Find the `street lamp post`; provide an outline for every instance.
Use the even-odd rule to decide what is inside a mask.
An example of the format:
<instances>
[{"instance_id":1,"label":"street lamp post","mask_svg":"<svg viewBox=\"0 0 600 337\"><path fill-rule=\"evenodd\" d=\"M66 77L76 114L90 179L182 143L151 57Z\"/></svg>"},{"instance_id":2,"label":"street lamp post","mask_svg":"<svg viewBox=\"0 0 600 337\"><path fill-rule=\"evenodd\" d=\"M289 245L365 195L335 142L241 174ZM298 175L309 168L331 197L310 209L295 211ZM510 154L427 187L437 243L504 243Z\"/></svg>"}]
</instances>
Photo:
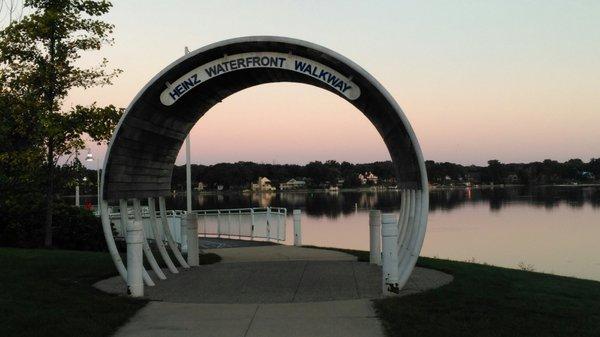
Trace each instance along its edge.
<instances>
[{"instance_id":1,"label":"street lamp post","mask_svg":"<svg viewBox=\"0 0 600 337\"><path fill-rule=\"evenodd\" d=\"M99 164L99 160L94 160L93 156L90 149L88 149L88 152L86 156L86 161L89 162L95 161L96 162L97 174L97 210L99 210L100 200L100 175Z\"/></svg>"}]
</instances>

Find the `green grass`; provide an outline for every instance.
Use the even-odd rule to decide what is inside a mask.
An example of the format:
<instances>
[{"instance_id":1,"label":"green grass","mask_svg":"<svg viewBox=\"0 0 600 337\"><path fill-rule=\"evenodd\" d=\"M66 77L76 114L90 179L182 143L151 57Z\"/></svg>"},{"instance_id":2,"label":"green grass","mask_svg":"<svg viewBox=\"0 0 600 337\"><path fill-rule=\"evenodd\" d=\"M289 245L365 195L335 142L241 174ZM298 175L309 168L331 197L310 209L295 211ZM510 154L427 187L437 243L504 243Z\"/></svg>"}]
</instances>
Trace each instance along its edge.
<instances>
[{"instance_id":1,"label":"green grass","mask_svg":"<svg viewBox=\"0 0 600 337\"><path fill-rule=\"evenodd\" d=\"M387 335L407 337L414 336L426 337L433 336L439 337L466 336L488 337L495 336L563 336L568 337L581 336L600 337L600 282L497 267L486 265L429 258L419 258L418 266L439 270L454 276L454 281L443 287L422 293L399 298L392 297L373 301L376 311L382 320ZM368 252L339 249L357 256L359 260L368 261Z\"/></svg>"},{"instance_id":2,"label":"green grass","mask_svg":"<svg viewBox=\"0 0 600 337\"><path fill-rule=\"evenodd\" d=\"M418 265L452 274L455 278L452 283L437 289L400 298L388 298L374 301L375 308L389 336L480 336L600 336L600 282L591 281L469 263L420 257ZM108 253L101 253L53 250L33 250L0 248L0 336L109 336L140 308L145 305L146 301L105 294L90 286L98 280L115 275L115 270ZM368 252L343 249L335 249L358 256L359 261L368 261ZM201 255L201 263L214 263L220 259L217 254Z\"/></svg>"},{"instance_id":3,"label":"green grass","mask_svg":"<svg viewBox=\"0 0 600 337\"><path fill-rule=\"evenodd\" d=\"M454 276L454 281L446 286L430 291L402 298L389 298L375 301L375 307L389 336L482 336L600 336L600 282L490 266L478 264L428 258L420 258L417 265L442 271Z\"/></svg>"},{"instance_id":4,"label":"green grass","mask_svg":"<svg viewBox=\"0 0 600 337\"><path fill-rule=\"evenodd\" d=\"M2 269L0 278L0 336L109 336L140 308L145 305L146 301L105 294L90 286L101 279L115 275L115 268L108 253L102 253L56 250L0 248L0 265Z\"/></svg>"},{"instance_id":5,"label":"green grass","mask_svg":"<svg viewBox=\"0 0 600 337\"><path fill-rule=\"evenodd\" d=\"M55 250L0 248L0 336L110 336L139 309L146 304L147 300L135 300L127 297L110 295L93 288L92 284L99 280L116 275L116 270L108 253ZM200 258L200 264L217 263L220 257L214 254L202 254Z\"/></svg>"}]
</instances>

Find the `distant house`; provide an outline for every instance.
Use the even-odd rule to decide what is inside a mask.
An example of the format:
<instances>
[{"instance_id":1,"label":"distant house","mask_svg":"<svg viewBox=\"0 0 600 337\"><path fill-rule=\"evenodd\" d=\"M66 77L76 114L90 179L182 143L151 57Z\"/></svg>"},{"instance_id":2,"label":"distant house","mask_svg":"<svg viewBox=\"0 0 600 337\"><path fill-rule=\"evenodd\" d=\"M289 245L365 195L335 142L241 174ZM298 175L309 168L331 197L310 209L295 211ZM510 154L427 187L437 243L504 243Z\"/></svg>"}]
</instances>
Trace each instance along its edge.
<instances>
[{"instance_id":1,"label":"distant house","mask_svg":"<svg viewBox=\"0 0 600 337\"><path fill-rule=\"evenodd\" d=\"M482 179L482 175L481 172L477 171L473 171L475 172L469 172L465 175L465 179L472 184L480 184Z\"/></svg>"},{"instance_id":2,"label":"distant house","mask_svg":"<svg viewBox=\"0 0 600 337\"><path fill-rule=\"evenodd\" d=\"M378 181L378 177L371 172L365 172L363 175L362 173L358 175L358 179L360 180L362 185L364 185L368 183L373 183L371 184L376 185Z\"/></svg>"},{"instance_id":3,"label":"distant house","mask_svg":"<svg viewBox=\"0 0 600 337\"><path fill-rule=\"evenodd\" d=\"M292 178L286 182L280 184L279 186L280 190L288 190L301 189L305 187L306 186L306 182L302 180L297 180Z\"/></svg>"},{"instance_id":4,"label":"distant house","mask_svg":"<svg viewBox=\"0 0 600 337\"><path fill-rule=\"evenodd\" d=\"M521 181L520 180L517 174L508 174L505 179L505 183L510 184L517 184Z\"/></svg>"},{"instance_id":5,"label":"distant house","mask_svg":"<svg viewBox=\"0 0 600 337\"><path fill-rule=\"evenodd\" d=\"M595 175L591 172L585 171L581 173L582 178L590 180L594 180L595 179Z\"/></svg>"},{"instance_id":6,"label":"distant house","mask_svg":"<svg viewBox=\"0 0 600 337\"><path fill-rule=\"evenodd\" d=\"M271 186L271 182L268 178L264 177L259 177L256 183L252 183L251 186L251 190L254 192L259 192L274 191L275 187Z\"/></svg>"}]
</instances>

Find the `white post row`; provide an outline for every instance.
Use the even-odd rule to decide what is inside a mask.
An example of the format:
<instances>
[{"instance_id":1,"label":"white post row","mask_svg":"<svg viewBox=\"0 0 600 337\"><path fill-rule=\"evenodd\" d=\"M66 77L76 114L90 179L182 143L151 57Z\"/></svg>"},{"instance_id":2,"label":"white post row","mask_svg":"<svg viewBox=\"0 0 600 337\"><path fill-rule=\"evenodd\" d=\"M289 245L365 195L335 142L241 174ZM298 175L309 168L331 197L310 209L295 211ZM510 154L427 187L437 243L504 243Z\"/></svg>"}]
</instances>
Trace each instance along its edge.
<instances>
[{"instance_id":1,"label":"white post row","mask_svg":"<svg viewBox=\"0 0 600 337\"><path fill-rule=\"evenodd\" d=\"M294 210L293 211L293 215L294 235L294 246L302 246L301 219L301 210L297 209L296 209Z\"/></svg>"},{"instance_id":2,"label":"white post row","mask_svg":"<svg viewBox=\"0 0 600 337\"><path fill-rule=\"evenodd\" d=\"M370 244L370 263L372 264L381 265L381 212L378 210L371 210L369 213Z\"/></svg>"},{"instance_id":3,"label":"white post row","mask_svg":"<svg viewBox=\"0 0 600 337\"><path fill-rule=\"evenodd\" d=\"M187 240L187 262L189 266L199 266L199 258L198 235L198 230L197 215L194 213L186 213L185 220L186 224Z\"/></svg>"},{"instance_id":4,"label":"white post row","mask_svg":"<svg viewBox=\"0 0 600 337\"><path fill-rule=\"evenodd\" d=\"M149 196L148 200L149 214L151 227L154 235L156 245L163 260L171 273L177 274L178 270L172 261L166 249L156 216L156 212L155 199Z\"/></svg>"},{"instance_id":5,"label":"white post row","mask_svg":"<svg viewBox=\"0 0 600 337\"><path fill-rule=\"evenodd\" d=\"M156 260L146 239L146 235L143 231L142 234L144 239L143 242L143 249L144 255L150 265L152 269L159 279L164 280L167 278L158 264ZM143 221L141 211L140 199L134 198L133 201L134 219L142 224L142 229L144 229L143 225Z\"/></svg>"},{"instance_id":6,"label":"white post row","mask_svg":"<svg viewBox=\"0 0 600 337\"><path fill-rule=\"evenodd\" d=\"M180 265L184 268L189 268L189 266L183 257L171 232L168 222L166 211L166 203L164 197L159 197L159 210L161 221L167 242L172 251Z\"/></svg>"},{"instance_id":7,"label":"white post row","mask_svg":"<svg viewBox=\"0 0 600 337\"><path fill-rule=\"evenodd\" d=\"M382 224L381 229L382 238L383 282L383 295L388 296L398 294L399 290L399 279L400 275L399 266L398 245L397 241L399 233L398 223L394 214L390 213L385 213L381 215Z\"/></svg>"},{"instance_id":8,"label":"white post row","mask_svg":"<svg viewBox=\"0 0 600 337\"><path fill-rule=\"evenodd\" d=\"M410 227L410 235L407 235L399 241L399 248L401 252L406 250L406 253L403 253L399 263L400 267L400 273L399 284L404 285L410 276L412 270L417 261L424 237L426 229L428 206L428 192L418 191L412 190L410 195L412 200L411 213L412 214L409 225Z\"/></svg>"}]
</instances>

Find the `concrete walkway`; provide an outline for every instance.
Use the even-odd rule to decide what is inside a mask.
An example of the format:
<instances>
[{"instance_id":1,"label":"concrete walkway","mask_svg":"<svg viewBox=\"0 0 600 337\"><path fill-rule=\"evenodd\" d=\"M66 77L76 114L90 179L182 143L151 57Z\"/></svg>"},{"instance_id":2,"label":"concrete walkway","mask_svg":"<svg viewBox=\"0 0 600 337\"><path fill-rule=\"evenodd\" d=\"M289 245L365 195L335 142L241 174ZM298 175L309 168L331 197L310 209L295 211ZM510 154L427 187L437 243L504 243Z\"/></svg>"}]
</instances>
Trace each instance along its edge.
<instances>
[{"instance_id":1,"label":"concrete walkway","mask_svg":"<svg viewBox=\"0 0 600 337\"><path fill-rule=\"evenodd\" d=\"M221 263L254 262L279 261L356 261L356 257L339 251L301 247L281 245L273 245L271 246L241 247L214 249L204 249L204 252L218 254L222 259Z\"/></svg>"},{"instance_id":2,"label":"concrete walkway","mask_svg":"<svg viewBox=\"0 0 600 337\"><path fill-rule=\"evenodd\" d=\"M175 274L167 274L167 280L157 282L157 286L144 288L146 297L153 301L141 310L123 327L118 331L117 336L289 336L383 336L380 324L372 309L371 299L381 297L381 271L380 267L356 261L355 257L341 252L327 250L274 245L258 247L216 249L211 251L224 257L222 263L201 266ZM417 267L400 295L406 295L440 286L450 282L453 277L440 272ZM124 294L125 285L119 276L96 283L96 287L106 292Z\"/></svg>"},{"instance_id":3,"label":"concrete walkway","mask_svg":"<svg viewBox=\"0 0 600 337\"><path fill-rule=\"evenodd\" d=\"M116 337L138 337L161 336L168 337L191 336L224 337L315 337L323 336L332 337L384 337L381 325L376 317L369 300L353 300L349 301L339 301L293 304L188 304L161 302L152 302L142 309L123 327L117 332Z\"/></svg>"}]
</instances>

